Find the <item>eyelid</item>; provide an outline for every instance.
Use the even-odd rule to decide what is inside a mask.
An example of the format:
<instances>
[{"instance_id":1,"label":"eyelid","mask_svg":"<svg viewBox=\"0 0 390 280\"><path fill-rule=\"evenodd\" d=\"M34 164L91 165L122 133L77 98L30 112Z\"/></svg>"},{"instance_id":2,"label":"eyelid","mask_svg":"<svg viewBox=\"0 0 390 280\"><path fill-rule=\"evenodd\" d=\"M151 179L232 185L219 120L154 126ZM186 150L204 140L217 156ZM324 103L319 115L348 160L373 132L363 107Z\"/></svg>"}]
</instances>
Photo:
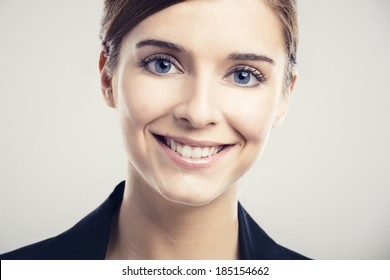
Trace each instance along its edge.
<instances>
[{"instance_id":1,"label":"eyelid","mask_svg":"<svg viewBox=\"0 0 390 280\"><path fill-rule=\"evenodd\" d=\"M251 66L245 65L236 65L238 66L234 66L228 73L227 76L232 74L236 72L245 71L250 73L257 78L260 79L265 76L262 72L255 68Z\"/></svg>"},{"instance_id":2,"label":"eyelid","mask_svg":"<svg viewBox=\"0 0 390 280\"><path fill-rule=\"evenodd\" d=\"M158 60L166 60L173 64L181 73L184 73L184 69L181 66L177 59L172 56L172 55L161 53L156 53L158 54L153 54L142 59L141 60L138 64L140 67L146 69L150 71L147 66L149 63Z\"/></svg>"},{"instance_id":3,"label":"eyelid","mask_svg":"<svg viewBox=\"0 0 390 280\"><path fill-rule=\"evenodd\" d=\"M255 85L251 86L239 85L242 87L255 87L259 85L264 84L267 82L267 78L265 74L256 68L248 65L236 65L230 70L228 72L225 76L224 79L237 72L244 71L249 72L259 83Z\"/></svg>"}]
</instances>

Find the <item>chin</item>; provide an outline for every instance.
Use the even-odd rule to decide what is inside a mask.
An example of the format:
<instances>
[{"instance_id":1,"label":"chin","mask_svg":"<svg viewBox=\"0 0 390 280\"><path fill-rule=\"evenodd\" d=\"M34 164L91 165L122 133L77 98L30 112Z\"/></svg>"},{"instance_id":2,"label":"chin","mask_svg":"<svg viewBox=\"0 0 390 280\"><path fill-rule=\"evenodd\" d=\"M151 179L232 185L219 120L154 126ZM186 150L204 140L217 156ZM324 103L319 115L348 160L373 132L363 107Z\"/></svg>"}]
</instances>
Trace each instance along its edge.
<instances>
[{"instance_id":1,"label":"chin","mask_svg":"<svg viewBox=\"0 0 390 280\"><path fill-rule=\"evenodd\" d=\"M171 202L183 205L192 206L203 206L213 202L217 198L226 191L227 188L222 190L209 187L207 184L203 184L201 189L198 187L199 185L192 186L188 185L185 187L181 186L169 187L170 188L164 187L159 187L158 192L166 199Z\"/></svg>"}]
</instances>

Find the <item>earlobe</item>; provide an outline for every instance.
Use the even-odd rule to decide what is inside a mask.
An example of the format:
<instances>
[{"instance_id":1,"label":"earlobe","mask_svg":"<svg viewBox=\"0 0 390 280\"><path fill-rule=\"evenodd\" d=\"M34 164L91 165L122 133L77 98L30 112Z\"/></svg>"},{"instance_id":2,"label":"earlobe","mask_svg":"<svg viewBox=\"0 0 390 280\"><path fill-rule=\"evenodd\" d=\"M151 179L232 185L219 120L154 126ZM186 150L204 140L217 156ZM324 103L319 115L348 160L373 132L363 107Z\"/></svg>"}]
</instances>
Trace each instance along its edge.
<instances>
[{"instance_id":1,"label":"earlobe","mask_svg":"<svg viewBox=\"0 0 390 280\"><path fill-rule=\"evenodd\" d=\"M295 68L292 72L292 79L291 83L289 87L289 92L291 93L289 93L291 96L295 88L296 82L298 75L297 71L296 70Z\"/></svg>"},{"instance_id":2,"label":"earlobe","mask_svg":"<svg viewBox=\"0 0 390 280\"><path fill-rule=\"evenodd\" d=\"M107 105L113 108L115 108L115 101L112 86L112 78L110 74L111 73L108 73L106 65L107 61L107 56L104 50L102 50L100 54L99 60L99 64L100 78L102 94L105 101Z\"/></svg>"},{"instance_id":3,"label":"earlobe","mask_svg":"<svg viewBox=\"0 0 390 280\"><path fill-rule=\"evenodd\" d=\"M286 88L284 93L282 93L282 94L273 123L273 127L276 127L282 124L287 114L288 109L290 102L290 100L294 90L297 78L297 73L295 69L292 72L292 79L290 85Z\"/></svg>"}]
</instances>

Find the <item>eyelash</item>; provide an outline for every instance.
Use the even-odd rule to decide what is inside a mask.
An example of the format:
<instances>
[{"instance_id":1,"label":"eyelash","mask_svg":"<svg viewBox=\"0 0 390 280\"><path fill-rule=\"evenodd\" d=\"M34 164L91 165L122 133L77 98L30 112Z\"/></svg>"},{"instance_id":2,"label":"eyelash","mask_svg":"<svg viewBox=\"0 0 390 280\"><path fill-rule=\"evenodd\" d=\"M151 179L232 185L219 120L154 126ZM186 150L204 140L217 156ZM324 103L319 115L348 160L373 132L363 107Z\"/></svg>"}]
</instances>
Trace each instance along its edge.
<instances>
[{"instance_id":1,"label":"eyelash","mask_svg":"<svg viewBox=\"0 0 390 280\"><path fill-rule=\"evenodd\" d=\"M237 66L232 69L226 76L226 77L235 73L240 72L247 72L254 76L257 81L261 84L263 84L267 82L267 77L261 72L255 68L249 66L245 66L244 65L240 66ZM245 86L248 87L255 87L253 86Z\"/></svg>"},{"instance_id":2,"label":"eyelash","mask_svg":"<svg viewBox=\"0 0 390 280\"><path fill-rule=\"evenodd\" d=\"M151 62L159 60L164 60L169 62L176 67L179 71L183 72L181 68L177 65L179 64L172 56L164 54L155 54L142 59L138 62L138 66L142 69L144 69L150 72L153 72L149 69L148 64Z\"/></svg>"},{"instance_id":3,"label":"eyelash","mask_svg":"<svg viewBox=\"0 0 390 280\"><path fill-rule=\"evenodd\" d=\"M228 73L225 77L225 78L235 73L240 72L247 72L253 76L253 77L260 83L252 86L250 86L240 85L243 87L255 87L261 84L265 84L267 81L267 77L261 72L255 68L248 66L240 65L235 67L230 71ZM146 71L153 72L148 68L149 63L155 61L160 60L164 60L169 62L175 66L179 71L183 72L182 67L178 67L179 64L176 59L169 55L163 54L154 54L152 55L140 60L138 63L138 66L143 69L148 70Z\"/></svg>"}]
</instances>

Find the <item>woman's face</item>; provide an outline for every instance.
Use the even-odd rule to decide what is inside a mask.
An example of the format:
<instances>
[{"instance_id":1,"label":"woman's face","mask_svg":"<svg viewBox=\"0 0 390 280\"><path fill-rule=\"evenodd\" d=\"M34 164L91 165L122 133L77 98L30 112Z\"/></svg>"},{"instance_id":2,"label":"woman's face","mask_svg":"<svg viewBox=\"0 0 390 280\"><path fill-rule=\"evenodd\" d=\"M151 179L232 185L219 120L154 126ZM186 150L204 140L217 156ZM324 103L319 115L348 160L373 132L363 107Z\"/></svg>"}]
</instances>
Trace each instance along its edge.
<instances>
[{"instance_id":1,"label":"woman's face","mask_svg":"<svg viewBox=\"0 0 390 280\"><path fill-rule=\"evenodd\" d=\"M102 71L103 90L107 103L117 109L122 129L131 171L139 180L137 187L152 188L169 200L192 205L200 205L208 203L236 184L237 180L248 170L264 147L271 128L283 118L292 88L284 89L284 77L286 57L281 25L276 15L260 0L212 0L180 2L145 19L124 37L120 50L119 61L112 78L108 78L106 71Z\"/></svg>"}]
</instances>

